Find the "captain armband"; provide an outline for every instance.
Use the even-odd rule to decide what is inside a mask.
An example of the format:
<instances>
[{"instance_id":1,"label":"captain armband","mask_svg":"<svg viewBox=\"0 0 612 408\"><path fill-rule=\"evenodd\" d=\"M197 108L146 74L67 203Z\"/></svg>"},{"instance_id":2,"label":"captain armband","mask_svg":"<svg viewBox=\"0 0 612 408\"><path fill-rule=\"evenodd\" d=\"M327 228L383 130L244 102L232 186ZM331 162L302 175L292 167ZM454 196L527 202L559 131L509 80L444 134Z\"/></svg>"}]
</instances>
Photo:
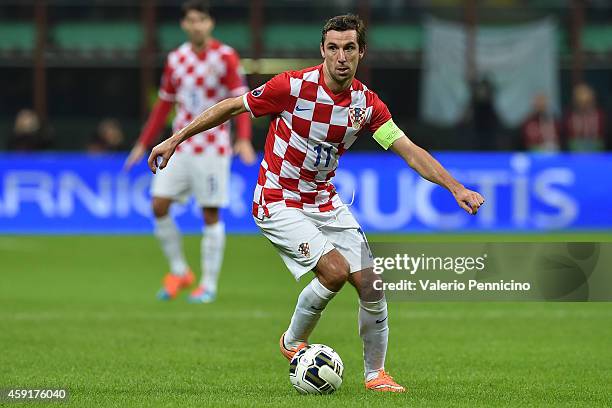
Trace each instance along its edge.
<instances>
[{"instance_id":1,"label":"captain armband","mask_svg":"<svg viewBox=\"0 0 612 408\"><path fill-rule=\"evenodd\" d=\"M391 119L386 122L374 132L373 136L376 141L386 150L398 139L404 134L400 128Z\"/></svg>"}]
</instances>

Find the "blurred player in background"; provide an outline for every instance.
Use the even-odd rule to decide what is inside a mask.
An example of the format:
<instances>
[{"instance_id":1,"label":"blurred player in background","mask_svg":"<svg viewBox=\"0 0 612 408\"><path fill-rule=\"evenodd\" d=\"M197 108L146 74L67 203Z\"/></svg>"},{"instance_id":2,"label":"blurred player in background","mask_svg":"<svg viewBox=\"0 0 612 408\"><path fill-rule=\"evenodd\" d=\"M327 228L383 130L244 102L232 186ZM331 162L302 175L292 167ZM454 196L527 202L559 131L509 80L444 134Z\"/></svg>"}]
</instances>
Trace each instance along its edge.
<instances>
[{"instance_id":1,"label":"blurred player in background","mask_svg":"<svg viewBox=\"0 0 612 408\"><path fill-rule=\"evenodd\" d=\"M331 18L323 29L320 50L324 62L320 65L299 71L284 72L242 97L227 99L204 112L185 128L154 148L149 158L149 165L154 173L165 168L176 147L185 140L247 111L256 117L268 115L272 117L254 196L253 213L255 221L265 235L273 244L296 279L313 270L316 276L301 292L289 327L280 340L281 353L288 359L307 344L308 339L326 306L347 281L355 287L359 296L359 331L363 344L366 389L388 392L404 392L404 387L395 382L384 370L388 339L387 303L383 292L374 286L373 259L361 228L337 194L331 180L338 165L338 158L357 140L360 129L368 129L383 148L390 148L423 177L448 189L462 209L474 215L484 200L480 194L467 189L451 176L432 156L409 140L394 123L387 107L376 94L354 78L358 64L365 52L365 28L358 16L346 15Z\"/></svg>"},{"instance_id":2,"label":"blurred player in background","mask_svg":"<svg viewBox=\"0 0 612 408\"><path fill-rule=\"evenodd\" d=\"M194 275L187 263L182 246L182 238L173 219L169 214L169 207L176 201L185 201L192 193L202 210L205 224L201 246L201 260L202 276L200 284L190 295L189 300L195 303L206 303L214 301L217 291L217 284L222 262L225 243L225 227L219 216L219 209L227 205L232 148L230 144L230 123L221 123L200 133L177 147L175 160L166 170L155 175L151 187L153 212L155 217L155 232L170 266L170 272L166 275L158 297L165 300L175 298L180 291L189 287L194 283ZM226 98L241 95L248 91L237 53L230 47L211 37L214 24L207 2L192 0L183 4L181 26L190 40L169 54L163 74L158 99L140 136L125 164L127 170L140 160L159 135L172 108L176 103L176 116L173 123L174 133L186 126L201 112ZM245 113L236 117L236 142L233 149L247 165L253 162L256 158L251 142L251 125L249 115Z\"/></svg>"}]
</instances>

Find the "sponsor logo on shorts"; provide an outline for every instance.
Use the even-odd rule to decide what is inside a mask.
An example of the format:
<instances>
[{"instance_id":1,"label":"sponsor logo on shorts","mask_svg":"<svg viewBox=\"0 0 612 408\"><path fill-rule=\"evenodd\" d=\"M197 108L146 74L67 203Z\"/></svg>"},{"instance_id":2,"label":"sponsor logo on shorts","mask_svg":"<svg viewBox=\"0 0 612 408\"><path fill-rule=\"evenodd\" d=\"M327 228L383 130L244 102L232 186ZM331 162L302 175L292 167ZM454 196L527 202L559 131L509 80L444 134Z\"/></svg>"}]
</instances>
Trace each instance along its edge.
<instances>
[{"instance_id":1,"label":"sponsor logo on shorts","mask_svg":"<svg viewBox=\"0 0 612 408\"><path fill-rule=\"evenodd\" d=\"M305 257L310 257L310 251L309 244L307 243L301 243L298 248L298 252L299 252Z\"/></svg>"}]
</instances>

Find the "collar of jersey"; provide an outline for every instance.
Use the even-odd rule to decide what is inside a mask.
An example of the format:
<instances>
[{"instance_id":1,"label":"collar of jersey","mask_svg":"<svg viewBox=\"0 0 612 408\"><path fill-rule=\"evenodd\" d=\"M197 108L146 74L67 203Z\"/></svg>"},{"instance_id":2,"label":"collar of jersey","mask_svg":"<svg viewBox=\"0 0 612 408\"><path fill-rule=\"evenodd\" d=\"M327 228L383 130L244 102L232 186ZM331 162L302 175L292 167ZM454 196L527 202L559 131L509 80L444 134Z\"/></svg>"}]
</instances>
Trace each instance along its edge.
<instances>
[{"instance_id":1,"label":"collar of jersey","mask_svg":"<svg viewBox=\"0 0 612 408\"><path fill-rule=\"evenodd\" d=\"M195 56L201 60L203 60L206 58L208 51L219 47L218 46L219 42L215 38L211 38L209 42L207 47L203 48L201 51L197 52L195 51L191 42L188 42L190 52L194 54Z\"/></svg>"},{"instance_id":2,"label":"collar of jersey","mask_svg":"<svg viewBox=\"0 0 612 408\"><path fill-rule=\"evenodd\" d=\"M347 94L350 99L350 94L353 89L353 83L352 81L350 87L340 93L336 94L328 88L326 84L324 79L323 64L319 64L319 83L334 102L338 103L339 102L346 98ZM354 77L353 80L354 82Z\"/></svg>"}]
</instances>

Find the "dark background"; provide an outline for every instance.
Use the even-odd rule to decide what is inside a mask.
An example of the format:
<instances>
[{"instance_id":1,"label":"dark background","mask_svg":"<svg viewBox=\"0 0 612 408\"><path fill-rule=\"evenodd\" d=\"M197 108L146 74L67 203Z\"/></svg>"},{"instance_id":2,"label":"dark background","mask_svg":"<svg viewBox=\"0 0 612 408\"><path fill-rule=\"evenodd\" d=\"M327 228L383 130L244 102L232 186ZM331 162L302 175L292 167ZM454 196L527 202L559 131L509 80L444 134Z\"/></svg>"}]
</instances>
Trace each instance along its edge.
<instances>
[{"instance_id":1,"label":"dark background","mask_svg":"<svg viewBox=\"0 0 612 408\"><path fill-rule=\"evenodd\" d=\"M16 113L23 108L34 108L41 113L44 123L53 134L55 150L79 150L85 147L100 120L109 117L118 119L126 135L126 148L137 136L153 101L167 49L162 45L159 27L166 25L178 27L181 1L96 0L17 1L5 0L0 3L0 149L11 131ZM318 58L318 31L329 16L347 12L356 12L366 19L370 27L411 27L417 32L424 17L431 15L456 21L469 21L469 10L476 10L478 24L503 25L526 22L545 17L556 18L559 28L559 52L562 107L570 104L572 84L580 77L594 88L600 104L607 114L612 108L612 32L605 29L612 21L612 5L605 1L538 0L534 1L455 1L347 0L305 1L301 0L247 1L211 1L218 26L231 25L245 27L251 37L240 44L233 44L243 58ZM369 49L358 76L380 95L390 108L395 120L413 139L427 148L441 150L473 150L477 148L461 125L455 128L439 128L422 122L418 117L421 79L421 48L418 38L414 47L396 47L370 41ZM59 41L55 31L65 23L103 24L110 33L120 25L130 25L143 33L138 45L104 46L105 33L97 42L102 44L72 48ZM276 25L310 25L312 36L291 29L281 41L266 42L266 29ZM32 36L31 46L17 46L7 37L8 23L25 25ZM254 145L262 149L268 119L255 121ZM503 149L517 149L518 129L504 129ZM249 86L256 87L272 75L248 73ZM584 38L593 27L601 32L594 46ZM363 137L354 149L379 148L370 140ZM152 36L148 41L146 33L148 22L152 22ZM580 48L576 49L576 32L583 37Z\"/></svg>"}]
</instances>

